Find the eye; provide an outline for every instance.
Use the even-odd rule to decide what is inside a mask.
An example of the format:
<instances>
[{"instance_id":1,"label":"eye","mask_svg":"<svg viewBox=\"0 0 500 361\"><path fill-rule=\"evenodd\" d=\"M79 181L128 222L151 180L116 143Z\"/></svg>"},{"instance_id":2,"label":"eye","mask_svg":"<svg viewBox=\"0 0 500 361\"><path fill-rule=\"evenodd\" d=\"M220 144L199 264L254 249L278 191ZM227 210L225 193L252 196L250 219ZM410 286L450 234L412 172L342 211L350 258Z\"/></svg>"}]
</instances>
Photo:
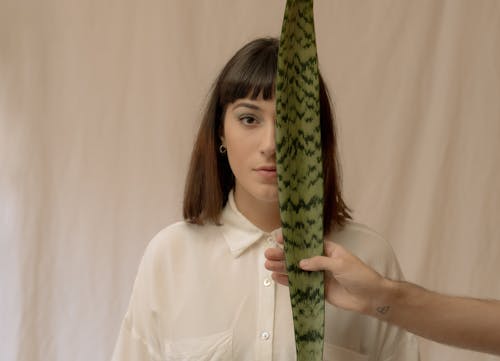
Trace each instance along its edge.
<instances>
[{"instance_id":1,"label":"eye","mask_svg":"<svg viewBox=\"0 0 500 361\"><path fill-rule=\"evenodd\" d=\"M247 115L243 115L238 118L240 122L244 124L245 125L254 125L258 123L258 121L256 117L255 116L246 114Z\"/></svg>"}]
</instances>

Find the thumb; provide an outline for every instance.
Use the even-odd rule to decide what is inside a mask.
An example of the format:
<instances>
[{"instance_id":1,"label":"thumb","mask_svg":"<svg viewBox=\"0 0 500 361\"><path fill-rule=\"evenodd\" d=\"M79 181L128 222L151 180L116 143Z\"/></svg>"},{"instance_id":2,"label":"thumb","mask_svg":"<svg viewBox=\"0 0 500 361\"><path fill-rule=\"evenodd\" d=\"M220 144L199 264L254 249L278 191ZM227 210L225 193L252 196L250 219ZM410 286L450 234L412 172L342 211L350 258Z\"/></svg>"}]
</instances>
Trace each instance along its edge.
<instances>
[{"instance_id":1,"label":"thumb","mask_svg":"<svg viewBox=\"0 0 500 361\"><path fill-rule=\"evenodd\" d=\"M328 241L325 244L325 256L317 256L302 260L299 265L303 270L312 271L318 271L320 270L329 271L334 274L340 271L343 265L344 257L345 257L344 253L346 253L342 246L332 242Z\"/></svg>"},{"instance_id":2,"label":"thumb","mask_svg":"<svg viewBox=\"0 0 500 361\"><path fill-rule=\"evenodd\" d=\"M333 272L334 264L333 266L334 261L330 258L325 256L317 256L310 258L301 260L299 264L300 268L307 271L319 271L324 270L328 271Z\"/></svg>"}]
</instances>

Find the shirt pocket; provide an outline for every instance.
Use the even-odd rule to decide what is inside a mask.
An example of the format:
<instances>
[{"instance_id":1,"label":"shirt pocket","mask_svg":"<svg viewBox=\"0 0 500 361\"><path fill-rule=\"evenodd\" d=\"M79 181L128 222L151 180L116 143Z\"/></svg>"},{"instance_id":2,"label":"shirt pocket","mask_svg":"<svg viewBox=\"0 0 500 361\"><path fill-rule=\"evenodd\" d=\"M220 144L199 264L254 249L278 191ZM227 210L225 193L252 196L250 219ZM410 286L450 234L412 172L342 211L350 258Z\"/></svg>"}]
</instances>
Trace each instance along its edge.
<instances>
[{"instance_id":1,"label":"shirt pocket","mask_svg":"<svg viewBox=\"0 0 500 361\"><path fill-rule=\"evenodd\" d=\"M324 348L323 357L324 361L368 361L368 356L364 354L359 353L346 348L341 347L336 345L324 343Z\"/></svg>"},{"instance_id":2,"label":"shirt pocket","mask_svg":"<svg viewBox=\"0 0 500 361\"><path fill-rule=\"evenodd\" d=\"M164 345L165 346L164 359L166 361L228 361L232 360L232 331L231 330L195 338L190 338L173 341L167 340Z\"/></svg>"}]
</instances>

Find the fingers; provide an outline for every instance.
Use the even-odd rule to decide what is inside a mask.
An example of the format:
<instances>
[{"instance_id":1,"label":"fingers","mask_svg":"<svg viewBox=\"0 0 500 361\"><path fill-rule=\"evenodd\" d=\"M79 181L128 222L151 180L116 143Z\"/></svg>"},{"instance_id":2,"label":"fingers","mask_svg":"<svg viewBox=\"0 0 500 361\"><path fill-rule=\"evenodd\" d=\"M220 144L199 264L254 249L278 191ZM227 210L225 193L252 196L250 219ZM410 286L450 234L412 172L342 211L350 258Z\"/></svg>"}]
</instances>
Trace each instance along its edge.
<instances>
[{"instance_id":1,"label":"fingers","mask_svg":"<svg viewBox=\"0 0 500 361\"><path fill-rule=\"evenodd\" d=\"M273 261L284 261L285 259L285 255L284 250L283 250L279 248L269 248L265 250L264 255L266 258L267 259Z\"/></svg>"},{"instance_id":2,"label":"fingers","mask_svg":"<svg viewBox=\"0 0 500 361\"><path fill-rule=\"evenodd\" d=\"M285 256L284 250L278 247L266 249L265 254L266 260L264 265L266 269L272 272L271 277L275 282L288 287L288 277L286 273ZM276 240L279 245L283 245L284 241L281 232L276 235Z\"/></svg>"},{"instance_id":3,"label":"fingers","mask_svg":"<svg viewBox=\"0 0 500 361\"><path fill-rule=\"evenodd\" d=\"M267 248L264 254L266 258L265 268L273 272L286 273L285 259L285 255L283 250L279 248Z\"/></svg>"},{"instance_id":4,"label":"fingers","mask_svg":"<svg viewBox=\"0 0 500 361\"><path fill-rule=\"evenodd\" d=\"M274 261L266 260L266 261L264 265L267 270L278 273L285 274L286 274L286 269L285 262L283 261Z\"/></svg>"},{"instance_id":5,"label":"fingers","mask_svg":"<svg viewBox=\"0 0 500 361\"><path fill-rule=\"evenodd\" d=\"M288 286L288 276L284 274L278 273L272 273L271 277L275 282L285 286Z\"/></svg>"},{"instance_id":6,"label":"fingers","mask_svg":"<svg viewBox=\"0 0 500 361\"><path fill-rule=\"evenodd\" d=\"M305 270L310 271L326 270L333 271L332 267L334 266L330 257L334 257L334 252L338 253L342 251L342 247L332 242L325 242L325 256L319 256L304 260L300 263L300 267ZM271 271L284 274L286 273L285 258L285 253L283 249L275 247L275 248L267 248L264 254L266 258L265 268ZM277 242L281 244L283 243L283 238L281 232L277 236Z\"/></svg>"},{"instance_id":7,"label":"fingers","mask_svg":"<svg viewBox=\"0 0 500 361\"><path fill-rule=\"evenodd\" d=\"M284 239L281 231L277 233L276 238L276 242L281 245L285 244L284 243Z\"/></svg>"}]
</instances>

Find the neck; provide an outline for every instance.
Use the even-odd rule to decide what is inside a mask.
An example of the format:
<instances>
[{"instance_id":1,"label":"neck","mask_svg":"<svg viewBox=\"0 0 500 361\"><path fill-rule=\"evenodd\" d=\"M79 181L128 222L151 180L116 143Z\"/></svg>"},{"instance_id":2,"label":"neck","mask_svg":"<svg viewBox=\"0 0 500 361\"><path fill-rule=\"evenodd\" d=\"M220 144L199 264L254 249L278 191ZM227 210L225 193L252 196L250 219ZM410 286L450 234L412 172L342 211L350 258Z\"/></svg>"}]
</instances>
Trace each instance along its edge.
<instances>
[{"instance_id":1,"label":"neck","mask_svg":"<svg viewBox=\"0 0 500 361\"><path fill-rule=\"evenodd\" d=\"M282 226L281 224L278 201L274 202L264 201L257 199L246 192L243 191L239 192L236 188L234 194L234 199L239 212L245 216L250 222L260 229L266 232L270 232Z\"/></svg>"}]
</instances>

